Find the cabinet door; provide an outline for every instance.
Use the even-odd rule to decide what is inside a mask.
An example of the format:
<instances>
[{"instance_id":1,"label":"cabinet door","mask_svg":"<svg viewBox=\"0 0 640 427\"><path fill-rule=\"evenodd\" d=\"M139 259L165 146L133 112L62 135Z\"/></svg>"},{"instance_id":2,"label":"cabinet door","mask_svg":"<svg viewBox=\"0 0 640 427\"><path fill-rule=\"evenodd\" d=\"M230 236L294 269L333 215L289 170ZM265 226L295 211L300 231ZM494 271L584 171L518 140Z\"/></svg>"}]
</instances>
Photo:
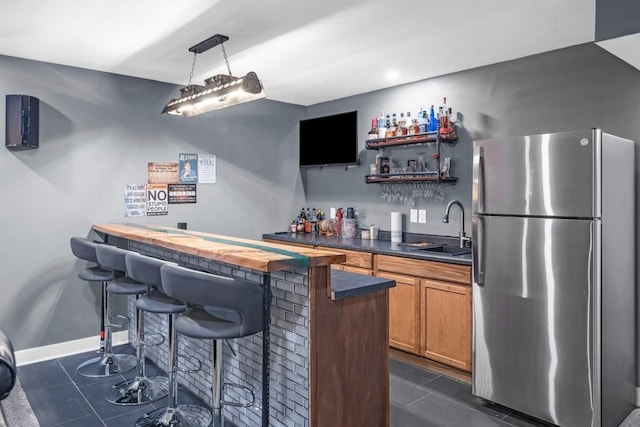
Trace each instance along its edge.
<instances>
[{"instance_id":1,"label":"cabinet door","mask_svg":"<svg viewBox=\"0 0 640 427\"><path fill-rule=\"evenodd\" d=\"M472 333L471 316L472 310L471 287L433 280L423 279L422 284L422 355L428 358L450 366L456 367L471 372L471 353Z\"/></svg>"},{"instance_id":2,"label":"cabinet door","mask_svg":"<svg viewBox=\"0 0 640 427\"><path fill-rule=\"evenodd\" d=\"M389 273L378 272L377 276L397 281L396 286L389 289L389 346L419 355L420 353L420 280L413 277Z\"/></svg>"}]
</instances>

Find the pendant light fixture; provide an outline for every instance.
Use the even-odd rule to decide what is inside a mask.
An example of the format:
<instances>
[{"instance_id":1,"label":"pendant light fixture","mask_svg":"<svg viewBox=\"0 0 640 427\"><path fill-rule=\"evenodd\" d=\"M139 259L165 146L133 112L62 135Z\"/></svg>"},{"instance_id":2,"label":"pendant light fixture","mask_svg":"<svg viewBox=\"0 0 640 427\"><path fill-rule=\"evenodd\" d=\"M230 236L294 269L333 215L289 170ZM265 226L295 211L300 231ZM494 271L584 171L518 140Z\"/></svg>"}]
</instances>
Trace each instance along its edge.
<instances>
[{"instance_id":1,"label":"pendant light fixture","mask_svg":"<svg viewBox=\"0 0 640 427\"><path fill-rule=\"evenodd\" d=\"M244 77L236 77L232 75L224 46L224 42L228 40L227 36L217 34L188 49L195 54L194 55L191 71L187 85L180 90L180 96L168 102L161 113L189 117L259 99L266 96L262 85L255 72L248 72ZM197 55L217 45L221 45L228 73L215 75L205 80L204 85L192 85L192 79Z\"/></svg>"}]
</instances>

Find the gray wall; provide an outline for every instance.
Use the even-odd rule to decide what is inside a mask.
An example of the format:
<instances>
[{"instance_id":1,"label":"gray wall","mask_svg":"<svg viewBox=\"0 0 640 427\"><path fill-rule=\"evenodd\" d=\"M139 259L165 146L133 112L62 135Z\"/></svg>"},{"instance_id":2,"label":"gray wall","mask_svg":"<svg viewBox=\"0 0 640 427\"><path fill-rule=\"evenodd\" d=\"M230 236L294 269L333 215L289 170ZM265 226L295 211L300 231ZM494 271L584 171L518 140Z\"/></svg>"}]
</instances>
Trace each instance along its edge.
<instances>
[{"instance_id":1,"label":"gray wall","mask_svg":"<svg viewBox=\"0 0 640 427\"><path fill-rule=\"evenodd\" d=\"M640 32L640 3L636 0L595 0L596 11L595 42L628 35Z\"/></svg>"},{"instance_id":2,"label":"gray wall","mask_svg":"<svg viewBox=\"0 0 640 427\"><path fill-rule=\"evenodd\" d=\"M2 243L0 247L0 326L13 340L17 350L97 335L99 323L99 294L95 285L89 286L77 279L77 269L81 266L70 253L69 236L87 236L92 224L131 221L123 215L123 186L128 183L145 183L148 161L177 161L178 152L217 154L218 183L199 186L197 205L172 205L168 216L135 219L139 221L174 226L179 221L188 221L189 228L258 239L263 232L282 228L283 220L305 203L297 162L297 123L306 111L304 107L264 100L189 119L160 115L163 104L177 94L178 86L138 79L0 56L0 94L27 94L40 98L40 149L13 153L0 147L0 159L2 206L0 213ZM0 102L0 135L4 135L5 99Z\"/></svg>"},{"instance_id":3,"label":"gray wall","mask_svg":"<svg viewBox=\"0 0 640 427\"><path fill-rule=\"evenodd\" d=\"M450 199L459 199L465 207L466 231L470 229L472 140L510 135L522 135L600 127L610 133L640 141L640 72L594 44L590 43L379 91L316 105L308 108L308 117L358 109L361 156L361 165L349 168L319 168L303 171L307 203L321 208L355 206L359 207L361 222L380 225L383 230L390 229L390 211L404 212L406 221L411 207L380 201L381 184L365 184L364 177L368 172L369 164L375 161L376 151L364 150L364 140L369 129L371 119L383 110L387 113L411 111L414 115L420 106L439 105L444 96L460 118L458 132L460 139L455 148L443 147L443 153L452 157L452 174L460 178L457 185L441 184L446 195L444 200L419 200L414 208L427 209L427 224L405 224L405 231L456 236L458 231L458 211L453 212L449 224L442 223L444 208ZM400 158L414 157L417 151L429 152L434 148L396 148L390 152Z\"/></svg>"}]
</instances>

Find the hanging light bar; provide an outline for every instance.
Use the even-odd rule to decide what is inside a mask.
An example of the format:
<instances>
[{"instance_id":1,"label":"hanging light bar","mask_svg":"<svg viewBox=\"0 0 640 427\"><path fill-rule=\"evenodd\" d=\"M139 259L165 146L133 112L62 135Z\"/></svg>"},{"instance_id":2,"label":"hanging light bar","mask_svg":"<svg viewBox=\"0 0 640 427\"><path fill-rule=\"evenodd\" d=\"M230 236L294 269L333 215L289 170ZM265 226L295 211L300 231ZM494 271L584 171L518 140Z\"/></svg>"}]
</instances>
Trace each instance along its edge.
<instances>
[{"instance_id":1,"label":"hanging light bar","mask_svg":"<svg viewBox=\"0 0 640 427\"><path fill-rule=\"evenodd\" d=\"M180 96L168 102L161 113L189 117L217 110L263 98L266 96L264 89L255 72L250 72L242 77L232 76L223 42L228 40L228 36L216 35L190 48L189 51L194 52L194 59L188 84L180 90ZM192 85L191 80L196 60L196 55L218 45L222 44L222 49L229 74L219 74L205 80L205 85Z\"/></svg>"}]
</instances>

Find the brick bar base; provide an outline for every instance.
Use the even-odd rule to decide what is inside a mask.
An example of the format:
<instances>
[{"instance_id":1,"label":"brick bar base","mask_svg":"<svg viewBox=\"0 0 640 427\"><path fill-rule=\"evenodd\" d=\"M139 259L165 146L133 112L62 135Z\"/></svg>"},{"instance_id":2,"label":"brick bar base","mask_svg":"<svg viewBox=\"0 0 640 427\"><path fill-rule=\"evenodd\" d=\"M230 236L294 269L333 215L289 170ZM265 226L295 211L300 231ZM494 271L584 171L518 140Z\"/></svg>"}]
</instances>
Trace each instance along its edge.
<instances>
[{"instance_id":1,"label":"brick bar base","mask_svg":"<svg viewBox=\"0 0 640 427\"><path fill-rule=\"evenodd\" d=\"M271 272L271 285L273 296L271 311L270 398L270 426L309 426L309 290L307 269ZM254 427L261 424L262 354L262 337L261 333L228 342L238 356L234 356L228 345L224 344L223 381L252 387L256 397L255 405L249 408L241 408L230 406L223 406L223 416L238 426ZM197 358L203 365L196 373L178 372L178 382L208 404L212 405L211 378L211 341L194 339L178 335L178 368L195 369L198 365L192 358ZM150 245L129 241L129 249L154 257L175 262L189 268L245 279L262 286L262 272L209 260ZM167 338L167 315L145 313L145 328L147 333L158 333ZM168 349L166 340L162 345L146 347L146 356L166 372ZM223 400L244 400L248 398L241 391L227 386ZM129 297L128 310L130 318L135 318L135 297ZM131 344L135 341L135 325L131 324L128 333Z\"/></svg>"}]
</instances>

